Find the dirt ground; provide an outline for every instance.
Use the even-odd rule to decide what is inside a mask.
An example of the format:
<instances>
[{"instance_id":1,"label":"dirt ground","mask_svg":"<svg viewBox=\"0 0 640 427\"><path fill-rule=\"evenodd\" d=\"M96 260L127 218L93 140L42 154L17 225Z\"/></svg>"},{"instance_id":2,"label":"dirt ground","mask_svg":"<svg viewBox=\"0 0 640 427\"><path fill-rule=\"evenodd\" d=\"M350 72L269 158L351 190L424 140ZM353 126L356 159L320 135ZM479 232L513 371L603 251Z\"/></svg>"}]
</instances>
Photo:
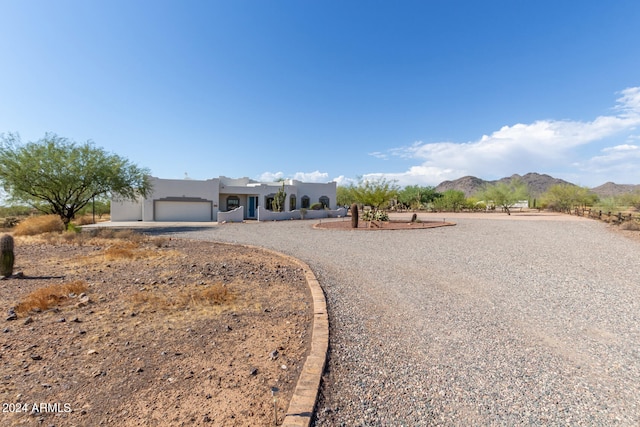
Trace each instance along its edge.
<instances>
[{"instance_id":1,"label":"dirt ground","mask_svg":"<svg viewBox=\"0 0 640 427\"><path fill-rule=\"evenodd\" d=\"M0 395L2 403L0 425L5 426L148 426L242 426L273 425L275 416L281 422L308 351L312 316L308 287L302 269L292 261L257 249L176 239L147 238L142 241L96 239L70 243L37 241L32 238L16 238L15 270L24 276L0 280L0 330ZM86 285L86 291L52 298L52 308L21 311L35 304L27 296L49 286L45 294L65 284ZM274 410L273 386L278 389Z\"/></svg>"},{"instance_id":2,"label":"dirt ground","mask_svg":"<svg viewBox=\"0 0 640 427\"><path fill-rule=\"evenodd\" d=\"M16 263L14 272L24 275L0 281L0 374L1 426L245 426L273 425L275 413L281 423L310 345L311 310L309 292L302 269L292 261L258 249L176 239L130 237L126 239L41 240L16 237ZM86 285L84 292L57 297L50 309L12 312L15 307L28 307L28 296L42 288L52 289L69 284ZM587 220L566 215L526 214L508 216L491 214L490 218L509 220ZM421 223L399 227L425 227L470 216L448 213L445 221L441 214L420 215ZM620 230L618 226L609 226L612 231L640 241L640 232ZM322 222L321 226L351 227L349 221ZM404 214L398 214L393 219L408 225ZM278 388L275 411L272 387Z\"/></svg>"}]
</instances>

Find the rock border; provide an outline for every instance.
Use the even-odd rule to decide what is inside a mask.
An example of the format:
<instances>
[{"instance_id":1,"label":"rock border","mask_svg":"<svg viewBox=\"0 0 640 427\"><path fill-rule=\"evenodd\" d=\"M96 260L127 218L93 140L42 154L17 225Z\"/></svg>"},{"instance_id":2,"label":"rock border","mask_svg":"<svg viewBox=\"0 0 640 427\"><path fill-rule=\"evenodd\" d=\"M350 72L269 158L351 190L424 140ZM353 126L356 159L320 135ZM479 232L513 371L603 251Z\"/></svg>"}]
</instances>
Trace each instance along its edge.
<instances>
[{"instance_id":1,"label":"rock border","mask_svg":"<svg viewBox=\"0 0 640 427\"><path fill-rule=\"evenodd\" d=\"M214 242L218 243L255 249L264 251L289 260L297 264L303 269L311 294L313 306L313 322L311 336L311 348L302 368L300 375L286 413L285 418L281 426L290 427L308 427L311 422L314 412L322 376L326 363L329 341L329 323L325 295L315 275L308 264L292 256L270 249L258 246L220 242Z\"/></svg>"}]
</instances>

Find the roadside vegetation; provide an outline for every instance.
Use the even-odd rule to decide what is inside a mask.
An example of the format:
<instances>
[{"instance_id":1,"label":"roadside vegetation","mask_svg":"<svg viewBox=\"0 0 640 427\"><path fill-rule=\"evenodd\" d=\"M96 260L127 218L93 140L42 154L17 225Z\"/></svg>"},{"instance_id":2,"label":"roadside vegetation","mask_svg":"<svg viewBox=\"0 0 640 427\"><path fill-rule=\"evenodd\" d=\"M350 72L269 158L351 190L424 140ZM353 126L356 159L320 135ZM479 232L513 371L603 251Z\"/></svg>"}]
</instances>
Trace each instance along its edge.
<instances>
[{"instance_id":1,"label":"roadside vegetation","mask_svg":"<svg viewBox=\"0 0 640 427\"><path fill-rule=\"evenodd\" d=\"M90 141L80 144L63 137L49 133L36 142L23 143L18 134L0 134L0 183L8 200L12 205L27 206L33 210L41 213L58 215L66 227L90 207L94 214L97 207L99 212L104 209L106 201L114 197L125 200L135 200L139 197L143 197L151 191L148 169L141 168L124 158L96 146Z\"/></svg>"},{"instance_id":2,"label":"roadside vegetation","mask_svg":"<svg viewBox=\"0 0 640 427\"><path fill-rule=\"evenodd\" d=\"M358 183L347 186L337 186L337 203L342 206L351 206L355 203L358 207L360 218L364 220L386 220L388 211L405 212L502 212L508 215L515 211L529 210L561 212L574 215L588 216L606 221L619 223L626 229L640 229L640 192L623 194L615 197L600 198L588 188L569 184L559 184L551 186L544 194L533 195L524 182L516 178L509 181L486 185L479 191L471 195L466 195L463 191L452 189L442 192L437 192L434 187L413 185L401 188L394 182L382 178L370 180L361 179Z\"/></svg>"}]
</instances>

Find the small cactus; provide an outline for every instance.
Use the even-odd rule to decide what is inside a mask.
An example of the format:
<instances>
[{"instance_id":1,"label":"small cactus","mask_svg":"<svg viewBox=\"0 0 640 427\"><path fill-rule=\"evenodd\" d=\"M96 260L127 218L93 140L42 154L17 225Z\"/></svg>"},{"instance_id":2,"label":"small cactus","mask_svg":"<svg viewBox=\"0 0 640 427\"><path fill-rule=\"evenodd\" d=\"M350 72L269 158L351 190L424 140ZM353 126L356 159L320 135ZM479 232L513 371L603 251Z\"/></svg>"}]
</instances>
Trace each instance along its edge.
<instances>
[{"instance_id":1,"label":"small cactus","mask_svg":"<svg viewBox=\"0 0 640 427\"><path fill-rule=\"evenodd\" d=\"M357 229L358 227L359 214L358 209L358 205L354 202L351 206L351 227Z\"/></svg>"},{"instance_id":2,"label":"small cactus","mask_svg":"<svg viewBox=\"0 0 640 427\"><path fill-rule=\"evenodd\" d=\"M14 240L11 235L5 234L0 239L0 276L4 277L8 277L13 274L14 258Z\"/></svg>"}]
</instances>

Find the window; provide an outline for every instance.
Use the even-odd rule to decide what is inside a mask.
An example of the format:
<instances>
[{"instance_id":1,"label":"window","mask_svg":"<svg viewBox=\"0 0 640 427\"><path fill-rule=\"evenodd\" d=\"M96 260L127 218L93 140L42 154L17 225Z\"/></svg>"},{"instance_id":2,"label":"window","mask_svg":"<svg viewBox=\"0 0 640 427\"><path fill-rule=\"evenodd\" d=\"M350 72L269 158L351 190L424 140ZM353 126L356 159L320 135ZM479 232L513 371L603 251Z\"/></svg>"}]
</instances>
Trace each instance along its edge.
<instances>
[{"instance_id":1,"label":"window","mask_svg":"<svg viewBox=\"0 0 640 427\"><path fill-rule=\"evenodd\" d=\"M227 199L227 211L230 211L235 209L239 207L240 205L240 201L238 196L228 196Z\"/></svg>"},{"instance_id":2,"label":"window","mask_svg":"<svg viewBox=\"0 0 640 427\"><path fill-rule=\"evenodd\" d=\"M290 200L289 198L290 204L289 210L292 211L296 209L296 202L297 204L296 196L294 195L290 195Z\"/></svg>"},{"instance_id":3,"label":"window","mask_svg":"<svg viewBox=\"0 0 640 427\"><path fill-rule=\"evenodd\" d=\"M265 196L265 209L269 210L273 210L273 203L275 195L276 194L271 194L267 196Z\"/></svg>"},{"instance_id":4,"label":"window","mask_svg":"<svg viewBox=\"0 0 640 427\"><path fill-rule=\"evenodd\" d=\"M306 195L301 198L301 208L303 208L308 209L310 206L310 198Z\"/></svg>"},{"instance_id":5,"label":"window","mask_svg":"<svg viewBox=\"0 0 640 427\"><path fill-rule=\"evenodd\" d=\"M319 203L321 204L323 208L328 209L330 208L330 199L326 196L321 196L319 199Z\"/></svg>"}]
</instances>

